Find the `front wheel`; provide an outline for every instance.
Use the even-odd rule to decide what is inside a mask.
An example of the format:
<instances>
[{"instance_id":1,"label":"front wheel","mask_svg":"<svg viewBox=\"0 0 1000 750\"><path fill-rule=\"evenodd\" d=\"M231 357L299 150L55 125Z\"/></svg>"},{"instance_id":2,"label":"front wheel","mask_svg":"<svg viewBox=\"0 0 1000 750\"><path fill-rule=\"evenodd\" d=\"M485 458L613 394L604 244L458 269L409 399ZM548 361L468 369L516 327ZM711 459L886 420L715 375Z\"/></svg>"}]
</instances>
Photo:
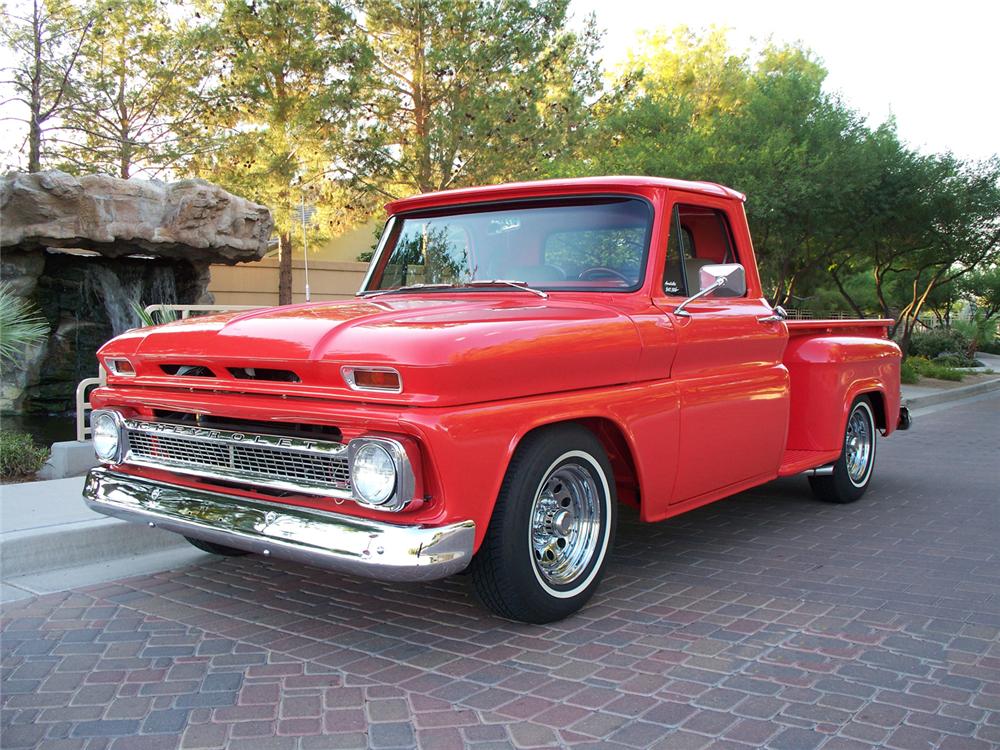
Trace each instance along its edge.
<instances>
[{"instance_id":1,"label":"front wheel","mask_svg":"<svg viewBox=\"0 0 1000 750\"><path fill-rule=\"evenodd\" d=\"M616 521L617 505L612 468L600 441L587 429L573 424L551 428L528 436L518 449L508 469L485 538L471 568L476 592L485 605L504 618L539 624L559 620L579 610L590 599L600 582L611 548Z\"/></svg>"},{"instance_id":2,"label":"front wheel","mask_svg":"<svg viewBox=\"0 0 1000 750\"><path fill-rule=\"evenodd\" d=\"M846 426L843 452L834 465L832 474L828 476L809 476L810 487L816 496L823 500L839 503L850 503L860 499L867 489L874 470L876 452L877 430L870 400L867 396L862 396L854 401Z\"/></svg>"}]
</instances>

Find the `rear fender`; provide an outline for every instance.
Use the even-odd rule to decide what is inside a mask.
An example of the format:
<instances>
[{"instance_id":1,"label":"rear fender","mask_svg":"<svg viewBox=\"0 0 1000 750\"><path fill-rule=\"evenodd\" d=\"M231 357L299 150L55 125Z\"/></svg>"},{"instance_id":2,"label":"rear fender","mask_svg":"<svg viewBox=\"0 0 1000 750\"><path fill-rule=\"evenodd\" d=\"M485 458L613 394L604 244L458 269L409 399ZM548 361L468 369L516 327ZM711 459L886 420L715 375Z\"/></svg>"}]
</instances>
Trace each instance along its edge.
<instances>
[{"instance_id":1,"label":"rear fender","mask_svg":"<svg viewBox=\"0 0 1000 750\"><path fill-rule=\"evenodd\" d=\"M834 451L840 449L850 408L857 397L865 393L879 394L880 426L886 436L895 430L899 413L899 366L901 357L899 348L894 342L879 338L828 335L812 337L796 337L791 340L784 359L791 376L791 402L788 450Z\"/></svg>"}]
</instances>

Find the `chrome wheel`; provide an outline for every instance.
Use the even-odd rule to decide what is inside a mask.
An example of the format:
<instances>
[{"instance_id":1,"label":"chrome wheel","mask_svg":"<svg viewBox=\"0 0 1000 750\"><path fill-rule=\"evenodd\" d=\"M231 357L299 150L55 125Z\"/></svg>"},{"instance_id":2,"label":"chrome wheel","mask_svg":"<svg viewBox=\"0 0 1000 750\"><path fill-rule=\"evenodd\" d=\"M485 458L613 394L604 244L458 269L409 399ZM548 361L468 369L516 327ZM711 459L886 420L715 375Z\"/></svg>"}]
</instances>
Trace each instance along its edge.
<instances>
[{"instance_id":1,"label":"chrome wheel","mask_svg":"<svg viewBox=\"0 0 1000 750\"><path fill-rule=\"evenodd\" d=\"M855 486L861 486L865 481L870 469L874 436L873 424L871 414L866 405L858 404L850 416L845 435L845 460L848 477Z\"/></svg>"},{"instance_id":2,"label":"chrome wheel","mask_svg":"<svg viewBox=\"0 0 1000 750\"><path fill-rule=\"evenodd\" d=\"M531 511L530 542L536 567L547 583L557 586L569 585L587 569L599 544L602 529L599 491L593 475L584 467L572 462L555 467L543 480L535 497Z\"/></svg>"}]
</instances>

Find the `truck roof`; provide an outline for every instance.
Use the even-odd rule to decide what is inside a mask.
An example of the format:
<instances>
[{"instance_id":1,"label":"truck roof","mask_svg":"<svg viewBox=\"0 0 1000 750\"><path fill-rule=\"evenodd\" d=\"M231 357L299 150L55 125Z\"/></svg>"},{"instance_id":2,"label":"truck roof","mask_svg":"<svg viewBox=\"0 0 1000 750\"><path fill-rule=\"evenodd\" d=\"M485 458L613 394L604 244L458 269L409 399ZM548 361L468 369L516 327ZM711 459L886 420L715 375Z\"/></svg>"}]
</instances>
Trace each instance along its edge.
<instances>
[{"instance_id":1,"label":"truck roof","mask_svg":"<svg viewBox=\"0 0 1000 750\"><path fill-rule=\"evenodd\" d=\"M385 206L387 213L393 214L420 209L433 208L457 204L557 195L570 193L623 192L638 188L659 188L700 193L745 201L745 195L716 183L647 176L598 176L566 179L554 179L509 183L497 185L454 189L422 194L389 202Z\"/></svg>"}]
</instances>

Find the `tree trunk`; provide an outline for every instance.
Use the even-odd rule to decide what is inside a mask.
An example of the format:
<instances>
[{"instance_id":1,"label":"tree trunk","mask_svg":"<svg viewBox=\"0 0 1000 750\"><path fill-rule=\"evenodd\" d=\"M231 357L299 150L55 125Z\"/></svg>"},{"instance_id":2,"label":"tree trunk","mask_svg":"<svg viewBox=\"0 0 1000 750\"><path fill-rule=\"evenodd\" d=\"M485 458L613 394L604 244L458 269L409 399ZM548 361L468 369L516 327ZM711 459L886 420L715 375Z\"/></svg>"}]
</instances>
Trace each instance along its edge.
<instances>
[{"instance_id":1,"label":"tree trunk","mask_svg":"<svg viewBox=\"0 0 1000 750\"><path fill-rule=\"evenodd\" d=\"M279 305L286 305L292 303L292 241L290 232L282 232L279 236L279 282L278 286L279 300Z\"/></svg>"},{"instance_id":2,"label":"tree trunk","mask_svg":"<svg viewBox=\"0 0 1000 750\"><path fill-rule=\"evenodd\" d=\"M41 111L41 88L42 62L40 11L37 0L33 4L32 32L33 59L30 104L29 125L29 153L28 172L33 173L40 171L41 127L40 115Z\"/></svg>"},{"instance_id":3,"label":"tree trunk","mask_svg":"<svg viewBox=\"0 0 1000 750\"><path fill-rule=\"evenodd\" d=\"M865 315L861 308L849 294L837 274L835 268L831 268L829 272L835 283L839 292L844 299L858 318L864 318Z\"/></svg>"}]
</instances>

